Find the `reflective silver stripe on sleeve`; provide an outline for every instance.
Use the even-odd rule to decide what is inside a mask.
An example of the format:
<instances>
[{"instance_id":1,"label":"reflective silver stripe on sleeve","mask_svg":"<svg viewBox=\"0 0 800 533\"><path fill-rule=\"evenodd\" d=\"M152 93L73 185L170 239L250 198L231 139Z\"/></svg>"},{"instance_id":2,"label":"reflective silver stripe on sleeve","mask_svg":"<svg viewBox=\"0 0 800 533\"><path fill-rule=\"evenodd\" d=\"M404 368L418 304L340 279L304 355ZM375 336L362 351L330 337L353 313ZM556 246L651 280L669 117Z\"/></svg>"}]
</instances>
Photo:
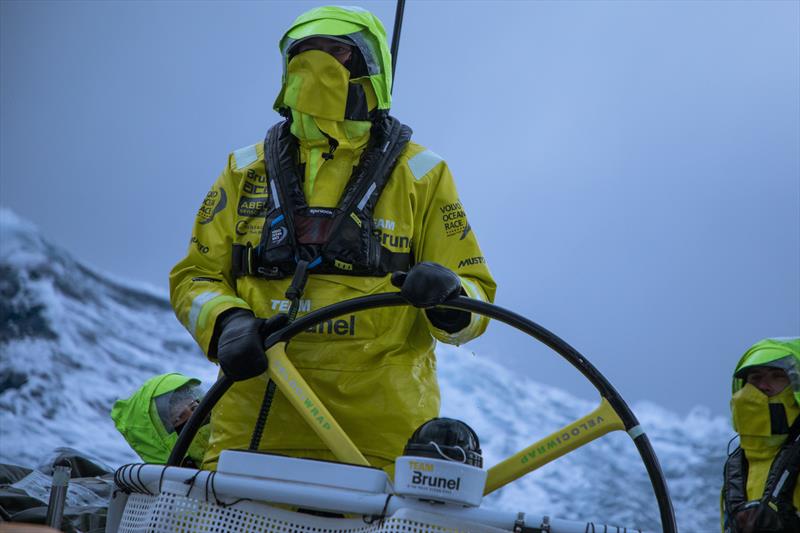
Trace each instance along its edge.
<instances>
[{"instance_id":1,"label":"reflective silver stripe on sleeve","mask_svg":"<svg viewBox=\"0 0 800 533\"><path fill-rule=\"evenodd\" d=\"M365 194L362 198L357 205L358 210L362 210L373 192L376 188L376 184L374 181L370 186Z\"/></svg>"},{"instance_id":2,"label":"reflective silver stripe on sleeve","mask_svg":"<svg viewBox=\"0 0 800 533\"><path fill-rule=\"evenodd\" d=\"M204 292L197 296L192 302L192 303L188 319L188 326L192 336L196 336L196 330L199 317L204 305L215 297L220 296L220 292Z\"/></svg>"},{"instance_id":3,"label":"reflective silver stripe on sleeve","mask_svg":"<svg viewBox=\"0 0 800 533\"><path fill-rule=\"evenodd\" d=\"M473 281L464 278L460 278L463 286L465 286L466 291L469 297L483 301L487 301L483 293Z\"/></svg>"},{"instance_id":4,"label":"reflective silver stripe on sleeve","mask_svg":"<svg viewBox=\"0 0 800 533\"><path fill-rule=\"evenodd\" d=\"M482 301L487 301L482 291L473 281L460 277L461 282L464 287L469 297ZM471 318L470 323L462 332L471 336L477 331L483 321L488 320L487 318L476 313L471 313Z\"/></svg>"},{"instance_id":5,"label":"reflective silver stripe on sleeve","mask_svg":"<svg viewBox=\"0 0 800 533\"><path fill-rule=\"evenodd\" d=\"M447 332L434 327L435 331L434 336L438 339L449 344L460 345L474 339L483 322L489 319L476 313L471 313L470 323L458 332L452 333ZM474 281L458 276L466 292L468 297L482 301L486 301L486 297Z\"/></svg>"},{"instance_id":6,"label":"reflective silver stripe on sleeve","mask_svg":"<svg viewBox=\"0 0 800 533\"><path fill-rule=\"evenodd\" d=\"M472 313L473 317L469 325L457 332L453 333L449 333L443 330L433 327L435 330L434 336L438 339L448 344L459 346L468 342L474 338L472 331L476 323L475 318L475 313Z\"/></svg>"},{"instance_id":7,"label":"reflective silver stripe on sleeve","mask_svg":"<svg viewBox=\"0 0 800 533\"><path fill-rule=\"evenodd\" d=\"M408 162L409 167L416 180L419 180L429 172L438 164L443 161L443 158L431 150L426 150L412 157Z\"/></svg>"},{"instance_id":8,"label":"reflective silver stripe on sleeve","mask_svg":"<svg viewBox=\"0 0 800 533\"><path fill-rule=\"evenodd\" d=\"M235 163L235 169L240 170L248 166L257 160L258 158L255 144L250 146L239 149L233 152Z\"/></svg>"}]
</instances>

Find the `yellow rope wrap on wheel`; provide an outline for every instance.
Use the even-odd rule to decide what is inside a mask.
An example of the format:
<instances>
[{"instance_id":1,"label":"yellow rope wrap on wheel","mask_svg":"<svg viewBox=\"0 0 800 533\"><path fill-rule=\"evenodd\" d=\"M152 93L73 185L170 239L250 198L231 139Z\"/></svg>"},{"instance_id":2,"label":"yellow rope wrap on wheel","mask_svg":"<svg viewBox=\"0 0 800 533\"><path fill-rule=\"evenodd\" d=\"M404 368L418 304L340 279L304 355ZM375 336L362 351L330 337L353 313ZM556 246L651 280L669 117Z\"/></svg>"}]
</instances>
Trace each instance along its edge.
<instances>
[{"instance_id":1,"label":"yellow rope wrap on wheel","mask_svg":"<svg viewBox=\"0 0 800 533\"><path fill-rule=\"evenodd\" d=\"M288 358L285 349L286 343L281 341L266 351L269 363L269 376L298 412L337 458L340 462L369 466L369 463L305 381Z\"/></svg>"}]
</instances>

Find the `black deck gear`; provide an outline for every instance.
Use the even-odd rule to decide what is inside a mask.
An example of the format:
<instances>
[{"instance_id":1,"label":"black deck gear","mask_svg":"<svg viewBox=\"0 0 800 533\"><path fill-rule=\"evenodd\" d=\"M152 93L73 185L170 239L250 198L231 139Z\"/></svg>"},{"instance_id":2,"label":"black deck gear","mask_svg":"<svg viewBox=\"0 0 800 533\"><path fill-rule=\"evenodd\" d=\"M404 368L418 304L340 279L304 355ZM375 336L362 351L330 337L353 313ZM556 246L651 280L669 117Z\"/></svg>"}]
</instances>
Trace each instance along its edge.
<instances>
[{"instance_id":1,"label":"black deck gear","mask_svg":"<svg viewBox=\"0 0 800 533\"><path fill-rule=\"evenodd\" d=\"M739 447L730 454L724 468L723 496L725 519L725 533L736 533L740 531L735 518L736 514L747 509L755 509L755 531L762 533L784 533L800 531L800 517L793 503L793 494L800 470L800 417L797 417L791 428L786 442L779 451L773 461L768 474L763 495L757 500L747 501L747 481L748 463L743 450Z\"/></svg>"},{"instance_id":2,"label":"black deck gear","mask_svg":"<svg viewBox=\"0 0 800 533\"><path fill-rule=\"evenodd\" d=\"M482 454L478 436L472 428L460 420L442 417L429 420L417 428L406 444L403 455L408 456L417 456L449 460L463 463L480 468L483 466Z\"/></svg>"},{"instance_id":3,"label":"black deck gear","mask_svg":"<svg viewBox=\"0 0 800 533\"><path fill-rule=\"evenodd\" d=\"M271 127L263 144L269 185L266 216L260 243L256 246L233 244L232 273L234 278L251 275L269 279L280 279L294 275L298 260L307 260L310 273L382 277L397 270L407 270L413 263L411 252L393 252L381 244L380 231L374 227L373 211L401 153L411 138L411 129L389 115L382 115L373 122L369 142L343 193L338 205L333 208L309 206L304 195L297 159L297 139L291 134L289 119Z\"/></svg>"}]
</instances>

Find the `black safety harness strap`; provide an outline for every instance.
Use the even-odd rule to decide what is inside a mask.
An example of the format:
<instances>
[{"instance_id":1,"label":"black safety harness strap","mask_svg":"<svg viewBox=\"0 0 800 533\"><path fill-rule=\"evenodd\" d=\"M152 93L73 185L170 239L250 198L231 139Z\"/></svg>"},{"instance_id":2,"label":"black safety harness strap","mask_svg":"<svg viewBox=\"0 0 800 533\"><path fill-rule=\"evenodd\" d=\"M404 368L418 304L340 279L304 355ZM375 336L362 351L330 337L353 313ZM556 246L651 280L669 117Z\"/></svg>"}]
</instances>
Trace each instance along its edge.
<instances>
[{"instance_id":1,"label":"black safety harness strap","mask_svg":"<svg viewBox=\"0 0 800 533\"><path fill-rule=\"evenodd\" d=\"M761 500L763 504L767 505L774 510L782 509L788 501L791 505L794 490L800 470L800 416L798 416L790 428L786 443L776 457L769 472L764 494Z\"/></svg>"},{"instance_id":2,"label":"black safety harness strap","mask_svg":"<svg viewBox=\"0 0 800 533\"><path fill-rule=\"evenodd\" d=\"M380 243L380 233L375 231L372 216L376 204L393 170L398 158L410 139L412 130L386 114L374 122L369 144L348 183L336 208L319 208L307 206L296 164L297 143L290 131L290 121L284 121L270 128L264 144L265 162L268 174L269 192L264 226L259 246L233 244L232 254L232 277L255 276L270 279L284 278L293 274L298 261L306 260L312 272L372 276L382 276L395 271L408 269L413 263L411 252L393 252Z\"/></svg>"},{"instance_id":3,"label":"black safety harness strap","mask_svg":"<svg viewBox=\"0 0 800 533\"><path fill-rule=\"evenodd\" d=\"M739 510L748 502L746 492L748 465L743 449L738 447L729 455L724 467L724 506L727 512L731 515Z\"/></svg>"},{"instance_id":4,"label":"black safety harness strap","mask_svg":"<svg viewBox=\"0 0 800 533\"><path fill-rule=\"evenodd\" d=\"M250 444L248 450L255 451L259 449L265 428L277 388L277 386L273 379L269 377L252 435ZM298 264L292 280L285 294L291 303L288 315L288 323L295 321L299 308L300 298L302 297L308 277L307 262L302 260Z\"/></svg>"},{"instance_id":5,"label":"black safety harness strap","mask_svg":"<svg viewBox=\"0 0 800 533\"><path fill-rule=\"evenodd\" d=\"M748 463L743 450L739 447L731 453L724 466L724 504L729 527L728 531L736 531L734 515L745 509L757 507L757 523L762 525L764 531L772 531L771 526L776 523L778 518L782 521L791 521L796 526L800 525L800 521L793 504L793 494L800 469L800 417L799 415L789 429L787 440L774 459L767 477L763 494L759 500L747 500L747 481Z\"/></svg>"},{"instance_id":6,"label":"black safety harness strap","mask_svg":"<svg viewBox=\"0 0 800 533\"><path fill-rule=\"evenodd\" d=\"M271 279L280 279L288 276L280 275L275 267L264 267L256 255L257 248L248 243L244 245L236 244L232 245L232 275L234 279L244 276L253 276ZM338 269L334 273L329 269L317 269L314 273L330 273L372 276L380 276L399 271L407 271L414 263L413 256L409 253L399 253L383 248L379 252L376 273L358 272L350 272L345 269Z\"/></svg>"}]
</instances>

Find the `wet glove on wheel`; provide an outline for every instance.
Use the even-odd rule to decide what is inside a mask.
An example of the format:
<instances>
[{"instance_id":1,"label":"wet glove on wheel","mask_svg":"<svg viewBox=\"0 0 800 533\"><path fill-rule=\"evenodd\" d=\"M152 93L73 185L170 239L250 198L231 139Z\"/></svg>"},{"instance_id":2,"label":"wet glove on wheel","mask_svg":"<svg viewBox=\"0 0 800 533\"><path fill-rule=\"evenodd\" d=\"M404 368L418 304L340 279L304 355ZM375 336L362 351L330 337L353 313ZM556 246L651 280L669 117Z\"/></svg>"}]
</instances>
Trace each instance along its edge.
<instances>
[{"instance_id":1,"label":"wet glove on wheel","mask_svg":"<svg viewBox=\"0 0 800 533\"><path fill-rule=\"evenodd\" d=\"M464 293L460 278L453 272L440 264L432 262L423 262L415 265L407 272L395 272L392 276L392 283L399 288L402 296L416 307L424 308L427 316L433 326L448 333L456 333L469 325L472 315L468 312L450 309L427 309L434 306L441 304Z\"/></svg>"},{"instance_id":2,"label":"wet glove on wheel","mask_svg":"<svg viewBox=\"0 0 800 533\"><path fill-rule=\"evenodd\" d=\"M267 320L256 318L251 311L243 309L233 309L224 313L218 320L217 327L219 332L216 355L224 374L235 381L245 380L258 376L267 370L268 364L263 344L265 339L273 332L283 327L288 321L288 317L284 314L279 314Z\"/></svg>"}]
</instances>

